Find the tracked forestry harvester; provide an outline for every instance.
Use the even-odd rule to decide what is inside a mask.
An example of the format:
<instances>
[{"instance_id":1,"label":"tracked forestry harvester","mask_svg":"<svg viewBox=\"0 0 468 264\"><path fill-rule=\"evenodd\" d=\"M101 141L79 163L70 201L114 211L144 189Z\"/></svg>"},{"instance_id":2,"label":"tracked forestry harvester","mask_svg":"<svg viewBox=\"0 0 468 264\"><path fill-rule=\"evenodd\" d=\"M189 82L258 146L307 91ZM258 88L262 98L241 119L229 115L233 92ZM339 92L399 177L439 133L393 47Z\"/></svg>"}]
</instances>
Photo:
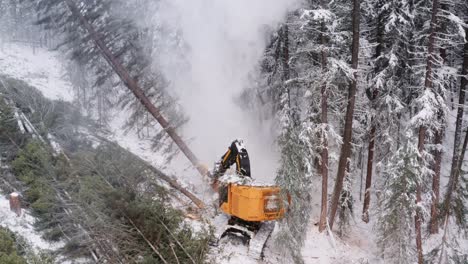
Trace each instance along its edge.
<instances>
[{"instance_id":1,"label":"tracked forestry harvester","mask_svg":"<svg viewBox=\"0 0 468 264\"><path fill-rule=\"evenodd\" d=\"M280 197L280 189L275 186L267 186L245 185L230 182L227 186L227 200L221 203L220 209L226 215L217 223L215 237L217 243L225 235L239 235L248 239L248 253L252 258L261 259L264 247L274 228L276 220L280 219L285 214L285 208Z\"/></svg>"},{"instance_id":2,"label":"tracked forestry harvester","mask_svg":"<svg viewBox=\"0 0 468 264\"><path fill-rule=\"evenodd\" d=\"M286 211L285 205L281 196L281 191L278 186L264 185L254 183L250 175L250 164L247 152L241 140L235 140L231 145L226 153L222 157L220 162L215 163L215 167L212 174L216 183L215 186L219 193L219 206L224 215L220 215L215 223L215 244L218 244L219 240L227 235L235 235L247 238L248 242L248 253L252 258L261 259L265 245L275 226L275 221L283 217ZM235 163L237 172L233 175L227 175L223 176L227 169Z\"/></svg>"}]
</instances>

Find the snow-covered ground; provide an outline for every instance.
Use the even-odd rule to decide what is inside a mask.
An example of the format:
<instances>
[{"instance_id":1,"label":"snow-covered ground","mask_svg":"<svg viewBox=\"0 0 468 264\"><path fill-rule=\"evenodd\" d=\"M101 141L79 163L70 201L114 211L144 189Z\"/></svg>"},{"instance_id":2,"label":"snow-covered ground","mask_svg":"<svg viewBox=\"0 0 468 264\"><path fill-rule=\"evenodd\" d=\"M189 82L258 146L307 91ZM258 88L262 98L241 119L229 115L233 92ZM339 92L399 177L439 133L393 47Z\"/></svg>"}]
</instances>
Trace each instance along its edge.
<instances>
[{"instance_id":1,"label":"snow-covered ground","mask_svg":"<svg viewBox=\"0 0 468 264\"><path fill-rule=\"evenodd\" d=\"M55 250L63 246L64 244L60 242L56 243L51 243L42 239L40 232L35 231L33 225L35 221L34 217L31 216L27 210L22 210L22 214L18 217L14 212L10 211L9 202L5 195L0 193L0 226L8 229L24 238L27 244L36 251L43 250Z\"/></svg>"},{"instance_id":2,"label":"snow-covered ground","mask_svg":"<svg viewBox=\"0 0 468 264\"><path fill-rule=\"evenodd\" d=\"M48 98L69 101L73 100L72 86L64 74L64 67L60 61L60 53L37 48L33 54L33 48L19 44L7 44L4 50L0 52L0 72L25 81L37 88ZM303 252L306 263L367 263L378 263L372 260L373 251L369 251L369 244L372 236L370 231L371 225L356 225L352 228L354 233L352 239L331 241L329 236L318 233L317 228L311 224ZM153 165L162 166L163 159L151 150L151 140L139 138L135 131L124 133L122 128L128 115L123 112L115 113L110 123L111 134L109 138ZM259 263L249 258L247 254L247 246L240 240L229 240L225 239L212 254L215 260L220 263L247 264ZM166 170L179 176L183 175L183 185L192 187L202 200L209 201L213 200L213 194L206 187L200 186L199 180L192 180L200 176L188 162L181 162L179 158L175 169L172 164L164 166ZM28 221L15 218L9 218L9 227L12 231L27 234L35 234L31 243L39 247L49 248L54 247L41 239L39 234L33 232L31 224L35 220L26 214ZM265 250L265 258L261 263L279 264L284 262L274 243L274 233ZM8 207L1 206L0 214L11 214ZM24 226L25 221L30 229L14 228ZM8 201L3 198L2 203L8 205Z\"/></svg>"},{"instance_id":3,"label":"snow-covered ground","mask_svg":"<svg viewBox=\"0 0 468 264\"><path fill-rule=\"evenodd\" d=\"M56 52L51 52L44 49L37 48L33 51L31 47L19 44L11 43L6 43L0 51L0 73L26 81L31 85L40 89L45 96L53 100L61 99L69 102L73 99L71 86L65 79L63 75L63 66L60 62L60 53Z\"/></svg>"},{"instance_id":4,"label":"snow-covered ground","mask_svg":"<svg viewBox=\"0 0 468 264\"><path fill-rule=\"evenodd\" d=\"M313 212L305 245L302 252L306 263L384 263L378 256L374 227L375 215L371 216L371 221L368 225L360 221L358 212L355 220L351 220L351 225L347 237L339 239L335 233L334 237L319 233L314 223L318 221L318 212ZM42 49L37 49L33 55L32 48L18 44L6 44L4 50L0 50L0 73L25 80L42 91L45 96L51 99L59 99L71 101L73 97L71 85L63 76L63 66L60 62L60 54ZM153 165L161 166L163 161L160 157L151 150L151 142L147 139L142 139L138 137L136 132L123 133L122 127L127 117L124 112L115 114L111 124L111 139ZM8 202L3 196L0 200L0 224L26 237L31 237L30 242L39 248L53 248L57 246L46 242L40 239L40 234L34 232L31 225L34 219L28 214L19 219L9 211ZM211 255L218 263L239 263L243 264L260 263L247 257L247 247L239 240L223 240L218 249L214 249ZM182 177L184 185L192 187L202 200L209 201L213 200L213 194L207 190L206 186L199 183L198 174L188 162L180 162L176 165L167 163L164 170ZM267 244L265 253L266 257L261 263L279 264L286 263L280 255L280 251L273 242L276 234L272 234L273 239ZM444 156L444 163L449 165L452 148L448 147ZM312 199L317 202L314 206L318 208L319 195L318 191ZM444 145L449 146L453 145L453 139L449 137ZM355 208L360 209L362 204L357 201ZM443 166L443 170L447 176L447 166ZM464 249L468 250L466 240L464 240ZM442 178L442 189L447 178ZM371 202L375 202L375 196ZM429 244L425 249L429 249Z\"/></svg>"}]
</instances>

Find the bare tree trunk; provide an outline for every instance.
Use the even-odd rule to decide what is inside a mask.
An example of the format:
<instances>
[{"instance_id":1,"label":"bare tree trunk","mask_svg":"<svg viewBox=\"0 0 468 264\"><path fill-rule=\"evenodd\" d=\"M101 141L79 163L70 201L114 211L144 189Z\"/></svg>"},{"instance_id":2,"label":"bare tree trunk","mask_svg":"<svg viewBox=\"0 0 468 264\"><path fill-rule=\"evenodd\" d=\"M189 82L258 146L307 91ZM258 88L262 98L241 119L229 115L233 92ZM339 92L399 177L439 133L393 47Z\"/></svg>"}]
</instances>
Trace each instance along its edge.
<instances>
[{"instance_id":1,"label":"bare tree trunk","mask_svg":"<svg viewBox=\"0 0 468 264\"><path fill-rule=\"evenodd\" d=\"M450 175L452 176L454 173L458 164L459 157L460 153L461 133L463 121L464 111L465 97L468 81L467 77L468 73L468 34L468 29L465 29L465 38L464 53L464 57L461 78L461 83L460 87L458 105L456 121L456 126L454 138L454 145L452 162Z\"/></svg>"},{"instance_id":2,"label":"bare tree trunk","mask_svg":"<svg viewBox=\"0 0 468 264\"><path fill-rule=\"evenodd\" d=\"M458 110L457 115L455 137L454 153L453 155L451 172L448 186L445 198L444 199L444 210L445 218L449 217L449 209L453 193L456 187L458 180L466 149L466 144L468 140L468 130L467 130L462 148L460 150L461 133L463 118L465 102L465 93L468 86L468 28L465 28L465 35L464 56L460 89Z\"/></svg>"},{"instance_id":3,"label":"bare tree trunk","mask_svg":"<svg viewBox=\"0 0 468 264\"><path fill-rule=\"evenodd\" d=\"M357 88L357 73L354 73L353 79L349 87L348 100L345 123L343 140L336 179L330 209L330 228L333 228L334 221L340 198L347 166L351 153L352 127L356 92ZM352 51L352 69L357 70L358 66L359 45L360 1L361 0L353 0L352 26L353 30Z\"/></svg>"},{"instance_id":4,"label":"bare tree trunk","mask_svg":"<svg viewBox=\"0 0 468 264\"><path fill-rule=\"evenodd\" d=\"M208 174L207 170L200 166L198 160L188 147L178 135L168 122L162 115L158 108L153 105L149 98L145 96L143 90L138 85L134 79L130 76L128 72L118 60L113 55L107 47L100 36L82 15L80 11L72 0L66 0L67 4L74 15L79 18L80 21L87 30L104 57L121 79L136 97L161 125L182 151L197 169L201 175L205 176ZM161 178L183 193L193 201L199 208L205 208L205 204L185 189L181 187L173 180L167 177L163 174L159 173Z\"/></svg>"},{"instance_id":5,"label":"bare tree trunk","mask_svg":"<svg viewBox=\"0 0 468 264\"><path fill-rule=\"evenodd\" d=\"M117 74L127 87L147 110L148 110L172 139L184 154L197 169L202 176L208 176L208 171L202 166L201 166L197 158L185 143L180 136L176 133L175 128L171 126L169 122L163 117L161 112L150 100L144 93L144 92L139 86L135 79L131 77L129 73L117 58L113 55L104 42L103 38L86 19L72 0L66 0L67 4L74 16L78 18L83 26L88 32L96 45L100 50L102 55Z\"/></svg>"},{"instance_id":6,"label":"bare tree trunk","mask_svg":"<svg viewBox=\"0 0 468 264\"><path fill-rule=\"evenodd\" d=\"M372 125L369 136L368 157L366 175L366 182L363 207L362 220L367 223L369 222L369 213L370 197L370 193L372 178L373 163L374 153L374 146L375 140L376 128L374 124L374 118L372 118L371 121Z\"/></svg>"},{"instance_id":7,"label":"bare tree trunk","mask_svg":"<svg viewBox=\"0 0 468 264\"><path fill-rule=\"evenodd\" d=\"M289 56L289 32L288 25L285 24L281 27L280 32L280 44L279 57L282 67L281 79L283 88L287 94L287 102L289 110L291 110L291 95L289 87L285 84L286 81L290 79ZM289 114L291 113L290 111Z\"/></svg>"},{"instance_id":8,"label":"bare tree trunk","mask_svg":"<svg viewBox=\"0 0 468 264\"><path fill-rule=\"evenodd\" d=\"M434 174L432 184L431 216L429 228L429 232L432 234L438 233L439 229L439 212L438 207L440 196L440 187L441 165L443 152L439 148L442 144L443 139L445 134L445 126L443 126L435 132L435 136L434 143L437 147L437 149L433 151L434 161L434 168L433 166ZM440 56L444 65L450 66L447 59L447 48L443 47L444 48L440 48ZM441 32L445 32L447 29L447 22L441 22L438 28ZM450 9L446 3L442 2L440 8L444 13ZM442 109L439 109L437 113L438 120L443 121L444 118ZM443 88L447 88L444 90L452 91L450 85L447 87L443 87L444 85L439 88L439 92L441 94L440 90ZM451 92L452 96L454 94Z\"/></svg>"},{"instance_id":9,"label":"bare tree trunk","mask_svg":"<svg viewBox=\"0 0 468 264\"><path fill-rule=\"evenodd\" d=\"M363 207L362 219L365 223L369 223L369 210L371 194L371 190L373 171L374 154L375 146L376 127L375 123L375 119L373 116L371 119L371 127L369 135L368 156L366 174L366 182ZM378 17L377 28L377 39L378 45L376 48L375 59L381 56L382 51L384 43L384 38L383 17L381 12ZM374 106L374 102L378 95L378 91L375 90L368 95L371 102Z\"/></svg>"},{"instance_id":10,"label":"bare tree trunk","mask_svg":"<svg viewBox=\"0 0 468 264\"><path fill-rule=\"evenodd\" d=\"M284 82L290 79L289 55L289 29L287 24L282 25L282 44L283 42L281 53L281 61L283 70L282 75L282 81Z\"/></svg>"},{"instance_id":11,"label":"bare tree trunk","mask_svg":"<svg viewBox=\"0 0 468 264\"><path fill-rule=\"evenodd\" d=\"M321 119L322 131L321 136L322 142L321 157L320 170L322 177L321 211L319 225L319 233L326 229L326 221L328 210L327 206L328 200L328 137L327 133L328 129L328 118L327 113L328 109L327 94L327 89L326 82L324 79L321 89ZM326 43L327 43L325 34L324 33L326 30L326 26L324 20L321 23L321 36L320 36L322 48L321 54L322 60L322 71L324 74L327 69L327 53L325 49ZM321 0L321 8L325 9L326 5L325 0Z\"/></svg>"},{"instance_id":12,"label":"bare tree trunk","mask_svg":"<svg viewBox=\"0 0 468 264\"><path fill-rule=\"evenodd\" d=\"M441 172L442 150L438 149L434 151L434 175L432 183L432 192L433 190L432 198L431 211L430 234L434 234L438 233L438 206L440 194L440 176ZM441 146L443 137L443 131L436 131L435 138L435 142L434 142L437 146Z\"/></svg>"},{"instance_id":13,"label":"bare tree trunk","mask_svg":"<svg viewBox=\"0 0 468 264\"><path fill-rule=\"evenodd\" d=\"M415 223L416 238L416 242L418 258L418 264L423 264L422 238L421 229L421 213L419 208L416 208ZM418 136L418 147L419 153L422 153L424 148L424 144L426 129L424 126L420 126ZM416 187L416 204L418 205L421 203L422 199L422 194L421 183L417 180Z\"/></svg>"},{"instance_id":14,"label":"bare tree trunk","mask_svg":"<svg viewBox=\"0 0 468 264\"><path fill-rule=\"evenodd\" d=\"M460 154L460 158L457 165L453 175L453 179L450 179L449 184L444 203L445 215L445 221L448 221L448 218L450 214L450 205L453 194L457 187L458 179L462 169L463 161L468 143L468 128L466 131L464 140L462 148Z\"/></svg>"},{"instance_id":15,"label":"bare tree trunk","mask_svg":"<svg viewBox=\"0 0 468 264\"><path fill-rule=\"evenodd\" d=\"M430 29L429 41L428 48L428 55L426 67L425 85L425 89L428 90L433 89L433 81L432 76L434 55L435 41L436 26L437 20L437 15L439 7L439 0L433 0L432 15ZM417 207L415 217L415 224L416 242L418 258L418 264L423 264L423 257L422 240L421 227L422 223L421 210ZM424 149L425 140L425 136L427 129L424 125L419 126L418 141L418 150L421 155ZM417 180L416 185L416 204L420 205L422 198L422 191L421 182Z\"/></svg>"}]
</instances>

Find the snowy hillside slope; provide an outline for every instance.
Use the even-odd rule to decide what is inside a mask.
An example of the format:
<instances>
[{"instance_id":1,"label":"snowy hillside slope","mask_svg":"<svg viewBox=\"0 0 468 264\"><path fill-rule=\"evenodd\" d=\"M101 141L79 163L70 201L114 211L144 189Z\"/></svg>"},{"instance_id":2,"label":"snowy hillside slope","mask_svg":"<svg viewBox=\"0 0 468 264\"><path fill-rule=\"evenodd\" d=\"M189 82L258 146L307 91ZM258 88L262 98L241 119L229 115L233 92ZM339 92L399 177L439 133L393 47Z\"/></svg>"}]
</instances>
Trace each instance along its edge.
<instances>
[{"instance_id":1,"label":"snowy hillside slope","mask_svg":"<svg viewBox=\"0 0 468 264\"><path fill-rule=\"evenodd\" d=\"M9 76L23 80L41 91L45 97L55 100L62 100L71 102L73 99L73 88L66 75L64 65L60 62L65 59L61 53L40 48L33 49L26 45L14 43L7 43L0 51L0 72ZM165 164L165 160L159 155L155 154L151 147L152 143L149 138L140 138L135 130L125 132L122 128L125 124L128 115L124 110L113 112L110 122L110 132L108 139L116 142L124 148L139 156L144 160L149 163L160 168L164 168L166 172L172 175L185 175L184 187L188 188L195 192L194 185L200 183L200 178L198 173L184 157L175 159L174 164ZM201 199L211 197L207 189L202 188Z\"/></svg>"},{"instance_id":2,"label":"snowy hillside slope","mask_svg":"<svg viewBox=\"0 0 468 264\"><path fill-rule=\"evenodd\" d=\"M10 211L9 204L9 200L5 198L4 194L0 193L0 226L7 228L13 232L17 234L26 239L26 243L32 247L34 251L45 250L55 250L63 246L63 243L51 243L42 239L41 233L35 231L33 225L35 221L34 217L29 214L29 211L25 210L22 211L22 214L19 218L14 212Z\"/></svg>"},{"instance_id":3,"label":"snowy hillside slope","mask_svg":"<svg viewBox=\"0 0 468 264\"><path fill-rule=\"evenodd\" d=\"M63 77L63 67L60 63L59 53L50 52L44 49L37 48L33 53L33 48L20 44L6 43L0 51L0 72L2 73L25 81L41 90L44 96L54 100L59 99L67 101L71 101L73 98L70 84Z\"/></svg>"},{"instance_id":4,"label":"snowy hillside slope","mask_svg":"<svg viewBox=\"0 0 468 264\"><path fill-rule=\"evenodd\" d=\"M41 91L47 98L69 101L73 100L72 88L63 73L63 66L60 61L60 53L37 48L34 54L31 47L17 44L8 44L6 48L0 52L0 72L24 80ZM361 249L357 246L336 242L336 249L332 246L333 244L327 237L315 232L316 228L312 224L304 252L306 263L339 263L346 260L359 261L367 258L372 254ZM125 121L126 113L115 113L111 125L111 139L153 165L160 166L162 159L151 150L151 141L139 138L135 132L124 133L121 128ZM211 254L216 263L240 263L246 264L258 262L247 257L247 248L241 240L224 239L218 248L214 248ZM170 171L179 175L183 175L187 182L181 181L186 186L191 185L191 190L199 194L200 198L208 202L213 199L213 195L206 187L190 183L190 179L198 176L196 171L188 165L174 168L171 164L164 166ZM272 238L266 246L265 257L262 263L269 263L276 264L283 263L281 252L274 243L275 233ZM40 240L33 240L30 242L39 247L46 245L51 246ZM351 240L350 244L355 242Z\"/></svg>"},{"instance_id":5,"label":"snowy hillside slope","mask_svg":"<svg viewBox=\"0 0 468 264\"><path fill-rule=\"evenodd\" d=\"M377 217L371 210L371 222L367 225L360 220L361 202L356 197L355 212L355 219L351 220L351 224L348 237L338 238L338 234L333 234L333 237L318 233L317 228L314 224L318 221L319 211L320 191L313 191L314 210L309 225L307 239L302 252L306 263L385 263L378 257L379 253L376 244L376 237L375 222ZM63 67L60 62L60 54L42 49L37 49L34 55L30 47L16 44L7 44L4 50L0 50L0 72L22 79L41 90L44 95L51 99L59 99L69 101L73 101L72 87L63 74ZM140 138L134 132L124 133L121 129L127 117L123 112L115 113L111 125L111 139L153 165L164 168L171 173L181 176L181 183L196 193L200 198L208 203L212 202L213 195L206 185L200 184L197 173L187 162L166 164L161 164L163 159L151 150L151 141ZM247 248L241 240L235 239L228 240L224 239L218 248L213 248L210 254L214 261L218 263L239 263L243 264L260 263L247 257ZM275 232L266 247L264 260L260 262L274 264L289 263L282 258L282 250L275 243ZM447 175L449 157L452 151L451 147L445 150L448 155L444 155L443 175ZM43 241L34 239L30 242L38 246L51 247ZM0 200L0 214L7 214L4 200ZM376 197L373 193L371 208L376 208ZM446 146L451 146L453 138L446 138ZM354 186L356 195L360 186L356 179ZM467 243L465 239L461 249L468 250ZM443 177L441 187L445 187L447 179ZM16 231L14 225L10 225L12 230L16 232L24 232L20 230ZM436 242L426 245L429 247ZM425 252L428 252L429 248L425 248Z\"/></svg>"}]
</instances>

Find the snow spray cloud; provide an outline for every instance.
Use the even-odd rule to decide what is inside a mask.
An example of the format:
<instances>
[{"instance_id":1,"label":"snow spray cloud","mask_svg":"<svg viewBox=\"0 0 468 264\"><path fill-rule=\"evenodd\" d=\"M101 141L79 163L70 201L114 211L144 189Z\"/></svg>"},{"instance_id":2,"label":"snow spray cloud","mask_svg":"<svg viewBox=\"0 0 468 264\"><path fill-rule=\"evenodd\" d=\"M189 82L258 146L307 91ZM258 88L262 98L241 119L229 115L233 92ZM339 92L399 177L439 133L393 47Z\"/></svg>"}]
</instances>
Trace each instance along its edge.
<instances>
[{"instance_id":1,"label":"snow spray cloud","mask_svg":"<svg viewBox=\"0 0 468 264\"><path fill-rule=\"evenodd\" d=\"M166 42L157 54L157 60L164 73L171 83L190 119L183 132L185 137L193 137L190 145L199 158L209 166L222 155L234 138L243 138L250 155L253 177L262 180L273 180L276 171L277 155L274 146L274 138L265 124L261 124L234 102L234 98L240 94L243 88L249 86L249 74L253 73L261 58L267 44L266 29L275 27L284 20L287 13L298 3L293 0L161 0L154 23L163 28L169 29L170 35L161 38L179 41Z\"/></svg>"}]
</instances>

